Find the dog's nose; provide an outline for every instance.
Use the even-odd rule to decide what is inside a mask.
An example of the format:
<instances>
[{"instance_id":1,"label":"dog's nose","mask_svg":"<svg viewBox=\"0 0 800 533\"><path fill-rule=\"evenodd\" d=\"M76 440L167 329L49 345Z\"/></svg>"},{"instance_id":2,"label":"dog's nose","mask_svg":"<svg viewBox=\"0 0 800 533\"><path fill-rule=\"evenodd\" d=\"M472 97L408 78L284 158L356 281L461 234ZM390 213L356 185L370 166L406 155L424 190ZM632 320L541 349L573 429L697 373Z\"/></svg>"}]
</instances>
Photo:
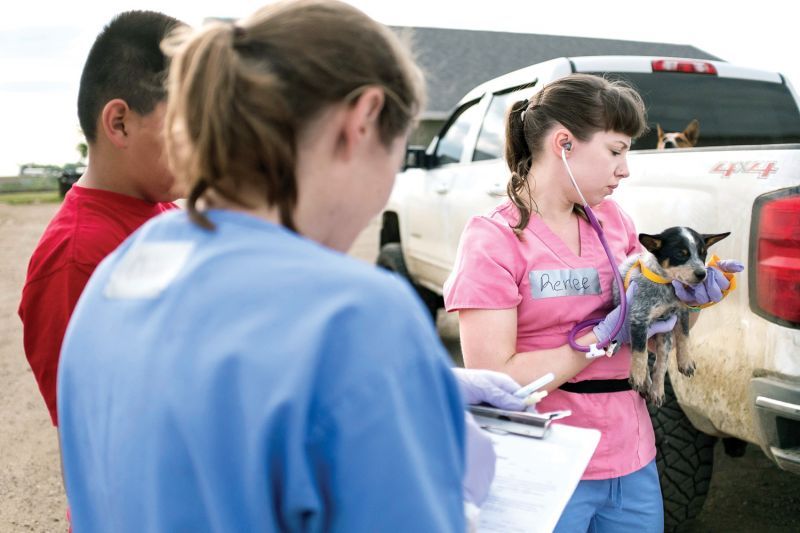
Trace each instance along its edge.
<instances>
[{"instance_id":1,"label":"dog's nose","mask_svg":"<svg viewBox=\"0 0 800 533\"><path fill-rule=\"evenodd\" d=\"M698 281L702 281L706 276L706 270L704 269L698 269L694 271L695 277L696 277Z\"/></svg>"}]
</instances>

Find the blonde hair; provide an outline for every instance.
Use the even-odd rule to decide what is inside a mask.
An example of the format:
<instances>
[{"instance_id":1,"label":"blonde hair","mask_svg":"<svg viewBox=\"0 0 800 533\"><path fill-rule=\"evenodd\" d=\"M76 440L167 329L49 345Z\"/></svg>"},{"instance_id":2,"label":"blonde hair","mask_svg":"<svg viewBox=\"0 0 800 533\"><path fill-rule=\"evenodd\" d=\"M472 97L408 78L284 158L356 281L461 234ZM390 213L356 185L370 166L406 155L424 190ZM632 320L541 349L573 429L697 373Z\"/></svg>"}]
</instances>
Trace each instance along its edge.
<instances>
[{"instance_id":1,"label":"blonde hair","mask_svg":"<svg viewBox=\"0 0 800 533\"><path fill-rule=\"evenodd\" d=\"M298 136L304 127L331 104L354 102L366 87L380 86L387 95L378 121L381 140L386 146L408 129L423 105L424 87L421 73L398 38L390 30L349 5L333 0L303 0L275 3L234 24L216 23L190 35L178 32L163 43L165 52L173 57L169 75L166 132L167 151L174 173L188 189L187 210L193 222L210 229L214 227L197 206L197 201L209 190L238 205L251 207L246 198L255 192L271 207L277 206L283 226L294 230L293 212L297 202L296 162Z\"/></svg>"},{"instance_id":2,"label":"blonde hair","mask_svg":"<svg viewBox=\"0 0 800 533\"><path fill-rule=\"evenodd\" d=\"M598 131L613 131L623 133L635 139L647 130L646 110L641 96L631 87L622 81L611 81L595 75L576 73L556 80L546 85L529 100L521 100L512 105L506 117L506 161L511 173L507 188L507 195L520 212L520 219L514 230L520 239L533 211L537 209L535 205L529 205L530 194L529 173L536 156L543 150L547 134L557 124L564 126L579 140L587 141ZM576 205L576 211L585 218L582 207Z\"/></svg>"}]
</instances>

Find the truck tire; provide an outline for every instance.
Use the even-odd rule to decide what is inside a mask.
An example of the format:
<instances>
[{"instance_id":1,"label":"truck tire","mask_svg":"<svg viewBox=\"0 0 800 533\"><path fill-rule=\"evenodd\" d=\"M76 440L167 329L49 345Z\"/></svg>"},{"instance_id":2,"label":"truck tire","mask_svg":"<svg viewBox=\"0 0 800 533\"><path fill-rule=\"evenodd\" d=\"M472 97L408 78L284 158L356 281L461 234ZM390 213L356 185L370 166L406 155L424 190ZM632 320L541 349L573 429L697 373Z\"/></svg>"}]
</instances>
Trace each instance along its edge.
<instances>
[{"instance_id":1,"label":"truck tire","mask_svg":"<svg viewBox=\"0 0 800 533\"><path fill-rule=\"evenodd\" d=\"M664 504L665 518L665 532L672 532L679 526L695 518L700 512L707 495L712 474L715 443L717 439L695 429L680 407L668 376L666 376L664 404L659 408L648 405L655 433L657 450L656 458Z\"/></svg>"},{"instance_id":2,"label":"truck tire","mask_svg":"<svg viewBox=\"0 0 800 533\"><path fill-rule=\"evenodd\" d=\"M405 264L400 243L393 242L383 245L376 261L376 265L387 270L394 272L408 281L412 286L422 301L429 313L435 324L438 311L443 305L443 301L441 296L426 288L418 285L412 280Z\"/></svg>"}]
</instances>

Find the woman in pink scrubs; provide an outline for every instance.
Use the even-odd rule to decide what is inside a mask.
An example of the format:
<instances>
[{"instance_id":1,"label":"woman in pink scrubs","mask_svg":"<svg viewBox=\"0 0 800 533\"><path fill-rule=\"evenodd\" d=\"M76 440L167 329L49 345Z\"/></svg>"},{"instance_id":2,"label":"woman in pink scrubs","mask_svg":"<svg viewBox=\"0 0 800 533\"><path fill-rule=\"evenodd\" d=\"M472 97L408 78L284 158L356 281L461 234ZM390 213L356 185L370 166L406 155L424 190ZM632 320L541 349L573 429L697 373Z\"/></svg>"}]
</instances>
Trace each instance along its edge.
<instances>
[{"instance_id":1,"label":"woman in pink scrubs","mask_svg":"<svg viewBox=\"0 0 800 533\"><path fill-rule=\"evenodd\" d=\"M448 311L458 311L465 366L503 371L523 385L551 371L556 379L546 387L550 394L536 406L541 411L568 409L573 413L561 422L574 426L596 428L602 432L600 443L555 531L663 531L663 507L655 459L655 438L645 402L628 384L631 346L625 343L613 357L590 360L568 345L568 333L577 323L590 318L607 316L612 309L612 268L600 242L580 207L581 201L560 158L563 148L579 187L601 223L617 264L641 249L632 220L609 196L629 174L626 157L632 141L646 130L645 107L639 95L629 87L591 75L575 74L550 83L529 100L514 103L508 115L506 133L506 159L512 174L508 187L509 200L484 216L473 217L463 233L456 265L445 287L445 304ZM599 340L591 329L577 340L584 347Z\"/></svg>"}]
</instances>

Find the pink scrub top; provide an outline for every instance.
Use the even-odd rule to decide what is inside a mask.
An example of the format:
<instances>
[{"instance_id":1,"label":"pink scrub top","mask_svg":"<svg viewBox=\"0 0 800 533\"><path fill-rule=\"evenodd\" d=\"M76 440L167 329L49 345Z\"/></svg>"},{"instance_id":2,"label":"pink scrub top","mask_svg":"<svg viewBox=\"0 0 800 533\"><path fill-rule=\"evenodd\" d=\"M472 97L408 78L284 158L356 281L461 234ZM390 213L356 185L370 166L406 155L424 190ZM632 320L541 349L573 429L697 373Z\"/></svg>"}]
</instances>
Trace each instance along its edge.
<instances>
[{"instance_id":1,"label":"pink scrub top","mask_svg":"<svg viewBox=\"0 0 800 533\"><path fill-rule=\"evenodd\" d=\"M448 312L463 309L517 309L518 322L516 347L517 353L558 347L568 344L568 334L576 324L589 318L604 317L612 308L612 268L597 235L586 220L579 218L581 255L577 256L536 215L532 216L520 242L512 230L519 217L516 207L507 201L485 216L472 217L462 235L454 269L444 287L445 306ZM607 479L627 475L647 465L656 455L654 433L645 402L636 391L586 394L570 393L557 388L536 406L539 411L571 409L572 415L559 422L573 426L599 429L602 434L598 447L581 479ZM621 264L627 256L639 252L640 246L633 223L614 201L606 199L593 209L602 226L617 264ZM628 379L631 359L630 345L623 345L613 357L597 359L569 381Z\"/></svg>"}]
</instances>

